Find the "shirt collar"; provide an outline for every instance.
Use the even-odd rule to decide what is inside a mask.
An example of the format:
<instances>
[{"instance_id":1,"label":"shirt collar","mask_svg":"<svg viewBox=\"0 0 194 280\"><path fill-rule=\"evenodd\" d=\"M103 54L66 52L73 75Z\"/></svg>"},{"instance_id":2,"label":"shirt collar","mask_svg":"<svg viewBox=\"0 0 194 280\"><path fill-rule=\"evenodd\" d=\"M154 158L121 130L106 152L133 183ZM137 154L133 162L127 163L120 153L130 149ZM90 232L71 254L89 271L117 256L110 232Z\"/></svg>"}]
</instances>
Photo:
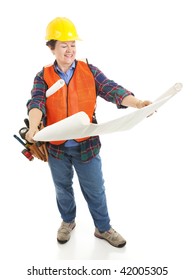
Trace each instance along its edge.
<instances>
[{"instance_id":1,"label":"shirt collar","mask_svg":"<svg viewBox=\"0 0 194 280\"><path fill-rule=\"evenodd\" d=\"M59 67L58 67L56 59L54 63L55 70L57 70L59 72L63 73ZM68 71L71 70L75 69L75 59L72 64L68 70Z\"/></svg>"}]
</instances>

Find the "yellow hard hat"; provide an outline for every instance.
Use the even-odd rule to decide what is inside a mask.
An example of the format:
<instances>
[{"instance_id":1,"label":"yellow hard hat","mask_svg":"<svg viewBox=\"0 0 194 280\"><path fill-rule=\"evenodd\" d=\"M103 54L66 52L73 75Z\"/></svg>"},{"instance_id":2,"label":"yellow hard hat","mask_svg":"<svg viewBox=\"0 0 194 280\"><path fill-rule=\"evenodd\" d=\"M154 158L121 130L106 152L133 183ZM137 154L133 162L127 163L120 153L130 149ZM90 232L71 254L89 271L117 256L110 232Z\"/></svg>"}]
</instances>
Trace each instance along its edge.
<instances>
[{"instance_id":1,"label":"yellow hard hat","mask_svg":"<svg viewBox=\"0 0 194 280\"><path fill-rule=\"evenodd\" d=\"M58 17L54 19L53 19L48 25L46 29L46 35L45 39L48 40L69 41L71 41L80 40L80 39L77 33L75 26L72 21L67 18L63 17Z\"/></svg>"}]
</instances>

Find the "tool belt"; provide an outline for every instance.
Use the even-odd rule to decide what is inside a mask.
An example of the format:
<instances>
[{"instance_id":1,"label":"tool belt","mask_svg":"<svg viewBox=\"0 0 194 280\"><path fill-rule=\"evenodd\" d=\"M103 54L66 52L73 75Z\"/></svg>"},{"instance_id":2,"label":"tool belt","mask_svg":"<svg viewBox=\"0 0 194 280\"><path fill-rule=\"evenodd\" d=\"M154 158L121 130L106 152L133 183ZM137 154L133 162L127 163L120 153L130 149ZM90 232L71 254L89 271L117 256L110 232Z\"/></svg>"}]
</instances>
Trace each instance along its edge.
<instances>
[{"instance_id":1,"label":"tool belt","mask_svg":"<svg viewBox=\"0 0 194 280\"><path fill-rule=\"evenodd\" d=\"M46 162L48 161L48 155L47 146L46 142L40 142L40 141L33 143L28 142L25 138L25 136L28 131L29 127L29 123L28 119L25 119L24 121L26 125L26 127L21 128L19 131L19 133L22 139L26 141L25 142L21 141L16 135L17 140L18 140L22 143L25 148L22 152L30 161L34 159L34 157ZM42 123L41 125L40 123L39 129L41 130L43 127Z\"/></svg>"},{"instance_id":2,"label":"tool belt","mask_svg":"<svg viewBox=\"0 0 194 280\"><path fill-rule=\"evenodd\" d=\"M33 156L45 162L49 161L48 160L48 153L47 149L46 144L45 142L35 142L37 143L28 144L30 143L26 144L26 148L29 150L32 155Z\"/></svg>"}]
</instances>

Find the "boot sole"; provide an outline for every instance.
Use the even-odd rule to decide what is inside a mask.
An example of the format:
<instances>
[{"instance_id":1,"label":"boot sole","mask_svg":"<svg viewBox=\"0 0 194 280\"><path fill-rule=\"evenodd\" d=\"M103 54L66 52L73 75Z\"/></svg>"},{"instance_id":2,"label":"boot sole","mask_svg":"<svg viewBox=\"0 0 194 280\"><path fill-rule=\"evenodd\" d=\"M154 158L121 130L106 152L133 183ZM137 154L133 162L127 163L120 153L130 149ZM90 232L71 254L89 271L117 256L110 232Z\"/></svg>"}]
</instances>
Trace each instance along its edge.
<instances>
[{"instance_id":1,"label":"boot sole","mask_svg":"<svg viewBox=\"0 0 194 280\"><path fill-rule=\"evenodd\" d=\"M126 244L126 242L122 243L123 244L116 245L112 243L108 240L96 234L93 235L98 238L106 241L113 246L117 248L121 248L125 246Z\"/></svg>"}]
</instances>

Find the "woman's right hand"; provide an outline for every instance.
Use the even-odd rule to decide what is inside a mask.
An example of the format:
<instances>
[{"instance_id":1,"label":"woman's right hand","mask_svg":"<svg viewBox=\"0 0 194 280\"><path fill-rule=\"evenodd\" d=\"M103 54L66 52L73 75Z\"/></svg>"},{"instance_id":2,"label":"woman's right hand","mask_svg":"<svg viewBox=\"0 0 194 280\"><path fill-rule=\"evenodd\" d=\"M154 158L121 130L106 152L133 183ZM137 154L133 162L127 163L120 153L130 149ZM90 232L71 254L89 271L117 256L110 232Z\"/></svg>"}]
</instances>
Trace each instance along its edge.
<instances>
[{"instance_id":1,"label":"woman's right hand","mask_svg":"<svg viewBox=\"0 0 194 280\"><path fill-rule=\"evenodd\" d=\"M30 143L34 143L37 142L33 140L34 135L40 130L38 128L34 129L32 128L30 129L29 129L25 136L25 139L28 140L26 141Z\"/></svg>"}]
</instances>

